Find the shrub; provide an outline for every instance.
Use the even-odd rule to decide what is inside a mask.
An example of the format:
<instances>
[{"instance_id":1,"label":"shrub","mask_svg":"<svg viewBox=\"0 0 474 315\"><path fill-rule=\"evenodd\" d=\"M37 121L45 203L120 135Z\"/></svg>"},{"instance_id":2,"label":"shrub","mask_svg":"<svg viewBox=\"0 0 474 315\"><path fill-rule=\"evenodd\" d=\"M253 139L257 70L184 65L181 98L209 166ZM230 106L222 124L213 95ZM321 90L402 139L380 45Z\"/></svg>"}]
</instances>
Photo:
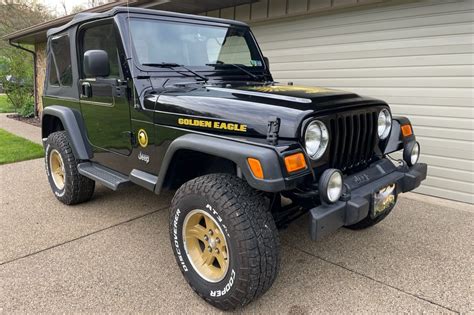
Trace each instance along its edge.
<instances>
[{"instance_id":1,"label":"shrub","mask_svg":"<svg viewBox=\"0 0 474 315\"><path fill-rule=\"evenodd\" d=\"M7 95L16 112L23 116L34 114L33 87L34 74L33 69L33 64L31 55L26 52L20 51L17 49L4 49L5 55L0 58L0 82L2 83L4 91Z\"/></svg>"},{"instance_id":2,"label":"shrub","mask_svg":"<svg viewBox=\"0 0 474 315\"><path fill-rule=\"evenodd\" d=\"M25 102L19 110L18 113L20 115L23 117L33 117L35 113L35 110L34 105L35 107L34 99L32 96L31 98L25 101Z\"/></svg>"}]
</instances>

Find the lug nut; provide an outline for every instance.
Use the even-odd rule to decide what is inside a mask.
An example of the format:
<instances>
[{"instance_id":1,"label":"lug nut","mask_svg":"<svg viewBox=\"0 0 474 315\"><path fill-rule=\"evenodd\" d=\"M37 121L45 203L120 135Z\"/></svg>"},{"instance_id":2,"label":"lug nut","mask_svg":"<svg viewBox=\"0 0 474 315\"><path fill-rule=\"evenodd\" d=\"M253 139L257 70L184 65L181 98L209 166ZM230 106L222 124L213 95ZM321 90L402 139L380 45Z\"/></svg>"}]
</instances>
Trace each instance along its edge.
<instances>
[{"instance_id":1,"label":"lug nut","mask_svg":"<svg viewBox=\"0 0 474 315\"><path fill-rule=\"evenodd\" d=\"M216 242L219 243L220 243L220 239L218 238L216 238Z\"/></svg>"},{"instance_id":2,"label":"lug nut","mask_svg":"<svg viewBox=\"0 0 474 315\"><path fill-rule=\"evenodd\" d=\"M209 239L207 235L204 235L204 236L205 241L209 241L207 240Z\"/></svg>"},{"instance_id":3,"label":"lug nut","mask_svg":"<svg viewBox=\"0 0 474 315\"><path fill-rule=\"evenodd\" d=\"M219 254L219 249L217 247L215 250L216 254Z\"/></svg>"},{"instance_id":4,"label":"lug nut","mask_svg":"<svg viewBox=\"0 0 474 315\"><path fill-rule=\"evenodd\" d=\"M208 246L209 253L210 252L212 252L212 250L211 246Z\"/></svg>"},{"instance_id":5,"label":"lug nut","mask_svg":"<svg viewBox=\"0 0 474 315\"><path fill-rule=\"evenodd\" d=\"M213 231L211 230L209 230L209 235L213 236L211 235L213 235Z\"/></svg>"}]
</instances>

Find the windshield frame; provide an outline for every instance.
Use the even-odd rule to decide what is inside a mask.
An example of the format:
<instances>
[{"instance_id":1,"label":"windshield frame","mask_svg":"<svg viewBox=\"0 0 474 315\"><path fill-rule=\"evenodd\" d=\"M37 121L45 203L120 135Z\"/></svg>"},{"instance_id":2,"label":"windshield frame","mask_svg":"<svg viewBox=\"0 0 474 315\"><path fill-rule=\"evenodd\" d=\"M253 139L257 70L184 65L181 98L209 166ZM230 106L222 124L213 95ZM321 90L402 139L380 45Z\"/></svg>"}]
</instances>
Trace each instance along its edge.
<instances>
[{"instance_id":1,"label":"windshield frame","mask_svg":"<svg viewBox=\"0 0 474 315\"><path fill-rule=\"evenodd\" d=\"M260 60L262 61L262 66L254 67L249 67L244 65L245 69L257 75L269 75L269 70L261 50L250 27L237 24L215 22L198 19L162 16L139 14L131 14L124 17L121 24L124 30L122 34L124 45L127 49L131 62L136 69L142 72L150 72L173 73L187 71L185 70L177 70L177 68L159 68L151 66L147 66L140 63L134 45L129 23L131 19L160 21L178 23L212 26L214 27L243 29L248 32L249 38L252 42ZM196 72L213 72L217 73L223 71L236 73L241 71L235 68L231 70L229 63L217 66L212 66L204 65L200 66L184 65Z\"/></svg>"}]
</instances>

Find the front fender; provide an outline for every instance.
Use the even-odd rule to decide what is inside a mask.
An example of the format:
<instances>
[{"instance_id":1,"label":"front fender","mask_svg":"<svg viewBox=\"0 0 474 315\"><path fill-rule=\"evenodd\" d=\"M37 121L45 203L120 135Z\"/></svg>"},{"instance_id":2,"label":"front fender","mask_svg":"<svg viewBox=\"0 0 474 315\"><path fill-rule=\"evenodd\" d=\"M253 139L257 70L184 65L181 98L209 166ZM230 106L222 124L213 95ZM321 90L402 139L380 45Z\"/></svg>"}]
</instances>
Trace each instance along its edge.
<instances>
[{"instance_id":1,"label":"front fender","mask_svg":"<svg viewBox=\"0 0 474 315\"><path fill-rule=\"evenodd\" d=\"M394 116L392 119L392 126L391 133L384 151L384 154L389 154L399 150L403 149L408 142L415 141L416 139L412 126L412 133L410 136L406 137L403 136L401 130L401 126L407 125L411 126L411 122L407 117L399 116Z\"/></svg>"},{"instance_id":2,"label":"front fender","mask_svg":"<svg viewBox=\"0 0 474 315\"><path fill-rule=\"evenodd\" d=\"M84 123L80 112L79 111L63 106L53 105L45 108L42 115L42 125L43 138L47 137L44 124L47 120L47 116L57 117L61 122L65 130L75 158L79 160L88 160L92 158L93 154L87 139Z\"/></svg>"},{"instance_id":3,"label":"front fender","mask_svg":"<svg viewBox=\"0 0 474 315\"><path fill-rule=\"evenodd\" d=\"M177 151L181 149L185 149L208 154L233 161L241 169L243 174L249 185L258 190L270 192L276 192L285 190L285 181L281 170L279 157L275 151L271 149L245 143L213 137L196 134L186 134L174 140L168 148L162 163L159 173L157 185L155 187L155 193L160 193L163 184L171 162ZM253 176L250 170L247 160L249 157L258 159L263 167L264 179L259 179Z\"/></svg>"}]
</instances>

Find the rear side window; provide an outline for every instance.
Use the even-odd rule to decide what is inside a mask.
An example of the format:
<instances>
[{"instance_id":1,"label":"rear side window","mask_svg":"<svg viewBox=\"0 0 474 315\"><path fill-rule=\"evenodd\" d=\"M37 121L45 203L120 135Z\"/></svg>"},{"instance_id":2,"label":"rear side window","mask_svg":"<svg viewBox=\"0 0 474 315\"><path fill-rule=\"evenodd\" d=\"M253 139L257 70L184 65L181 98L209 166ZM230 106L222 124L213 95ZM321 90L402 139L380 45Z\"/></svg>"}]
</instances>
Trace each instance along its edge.
<instances>
[{"instance_id":1,"label":"rear side window","mask_svg":"<svg viewBox=\"0 0 474 315\"><path fill-rule=\"evenodd\" d=\"M71 63L70 44L68 35L61 35L52 38L51 42L51 46L49 58L49 82L51 85L62 86L72 86L72 68Z\"/></svg>"},{"instance_id":2,"label":"rear side window","mask_svg":"<svg viewBox=\"0 0 474 315\"><path fill-rule=\"evenodd\" d=\"M120 64L118 54L118 48L115 35L113 23L107 23L94 26L88 28L84 31L82 39L82 56L86 51L91 50L103 50L107 52L109 59L110 73L109 78L120 78Z\"/></svg>"}]
</instances>

